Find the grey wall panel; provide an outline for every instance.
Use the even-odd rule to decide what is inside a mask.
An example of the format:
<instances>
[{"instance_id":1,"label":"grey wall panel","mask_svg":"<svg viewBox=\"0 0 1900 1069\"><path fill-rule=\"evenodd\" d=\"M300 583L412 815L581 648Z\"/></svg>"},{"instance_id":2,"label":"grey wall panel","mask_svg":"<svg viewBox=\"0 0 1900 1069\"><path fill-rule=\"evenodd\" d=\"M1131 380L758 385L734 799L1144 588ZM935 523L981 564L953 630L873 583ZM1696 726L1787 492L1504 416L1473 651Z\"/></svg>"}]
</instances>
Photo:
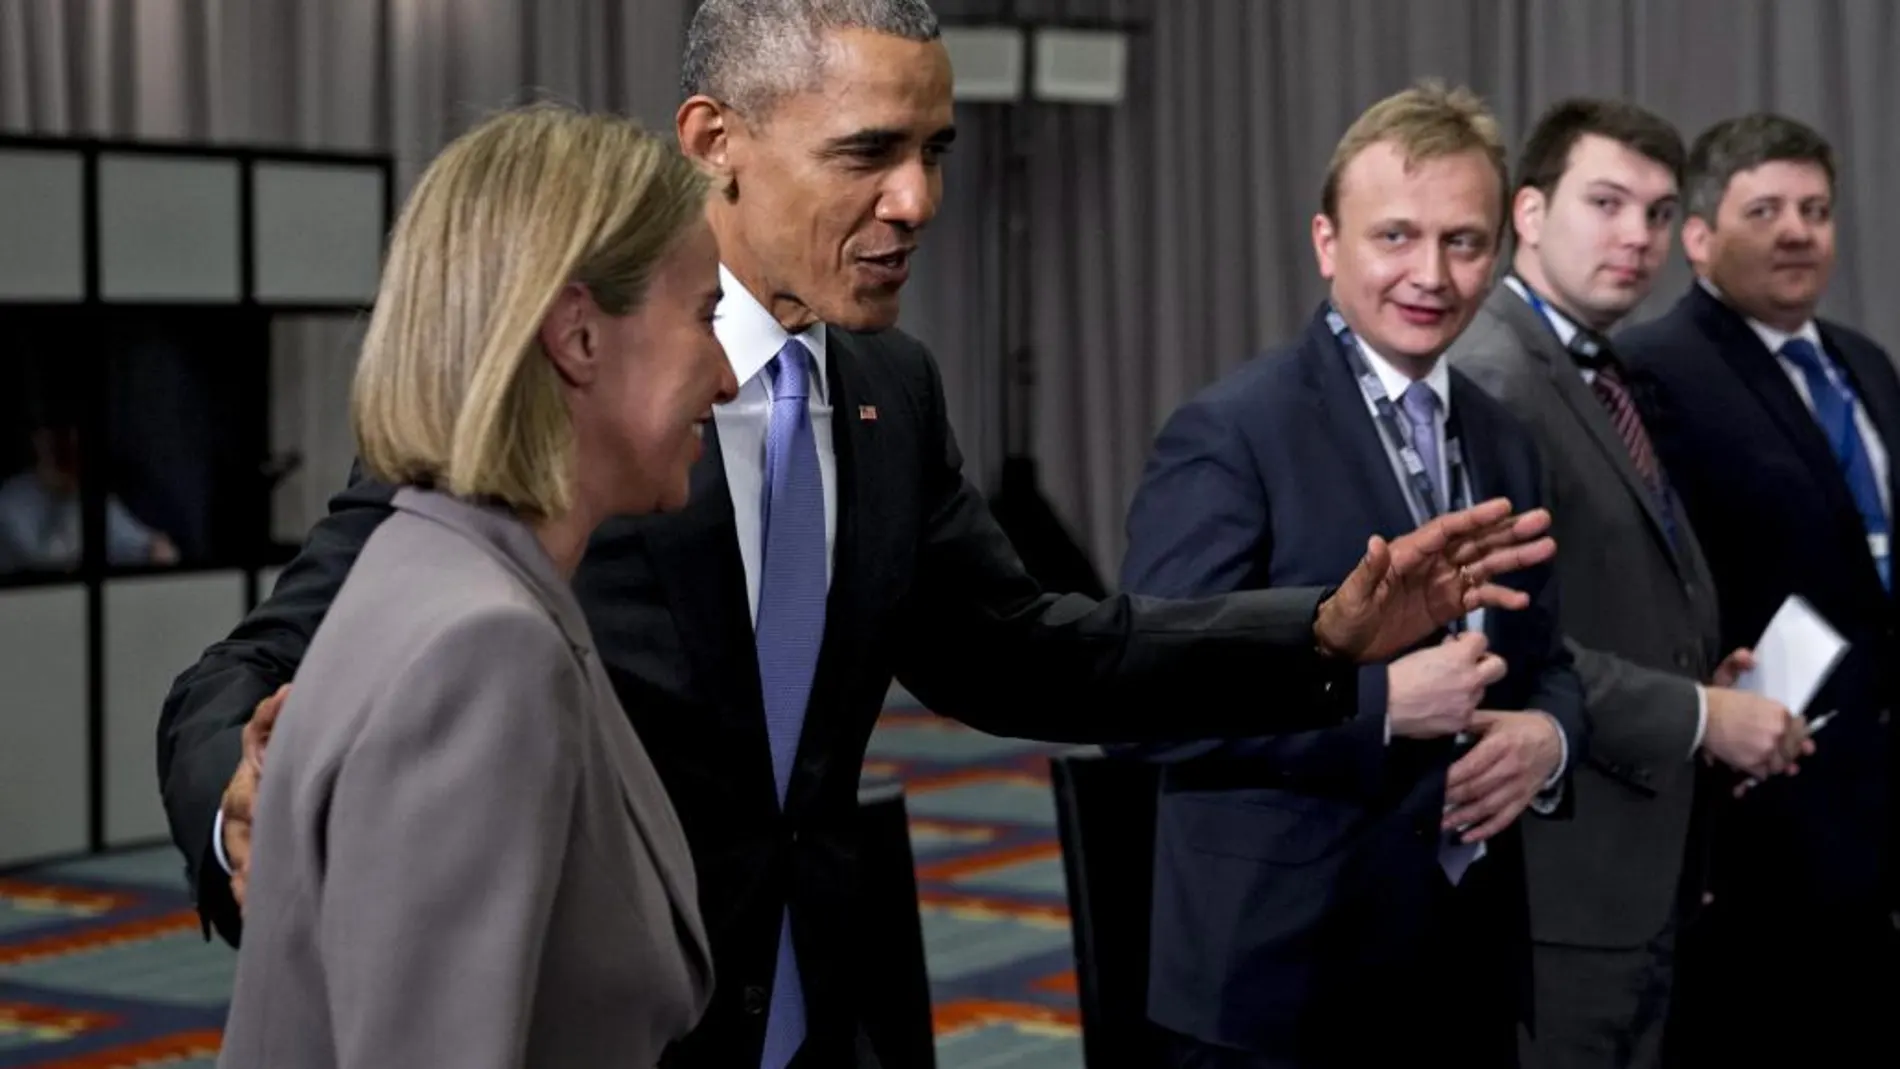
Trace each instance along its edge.
<instances>
[{"instance_id":1,"label":"grey wall panel","mask_svg":"<svg viewBox=\"0 0 1900 1069\"><path fill-rule=\"evenodd\" d=\"M82 585L0 590L0 865L83 851L88 847L87 712L86 591Z\"/></svg>"},{"instance_id":2,"label":"grey wall panel","mask_svg":"<svg viewBox=\"0 0 1900 1069\"><path fill-rule=\"evenodd\" d=\"M198 659L206 647L227 635L244 614L244 573L234 571L108 580L104 594L105 714L104 807L107 846L168 836L156 773L156 730L161 703L177 675Z\"/></svg>"}]
</instances>

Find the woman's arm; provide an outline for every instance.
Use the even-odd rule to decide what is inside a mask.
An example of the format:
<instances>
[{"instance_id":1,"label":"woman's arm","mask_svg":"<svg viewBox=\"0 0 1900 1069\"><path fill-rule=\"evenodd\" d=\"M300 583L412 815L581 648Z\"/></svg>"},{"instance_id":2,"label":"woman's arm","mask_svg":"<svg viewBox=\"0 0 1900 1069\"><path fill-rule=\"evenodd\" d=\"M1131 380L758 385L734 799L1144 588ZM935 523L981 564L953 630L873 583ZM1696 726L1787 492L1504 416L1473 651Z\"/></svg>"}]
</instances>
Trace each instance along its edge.
<instances>
[{"instance_id":1,"label":"woman's arm","mask_svg":"<svg viewBox=\"0 0 1900 1069\"><path fill-rule=\"evenodd\" d=\"M318 913L318 937L341 1069L376 1066L454 1066L460 1069L515 1069L523 1065L544 941L568 839L578 780L577 716L583 711L585 680L564 639L547 618L525 608L506 607L458 621L431 640L408 674L393 683L345 754L332 791Z\"/></svg>"}]
</instances>

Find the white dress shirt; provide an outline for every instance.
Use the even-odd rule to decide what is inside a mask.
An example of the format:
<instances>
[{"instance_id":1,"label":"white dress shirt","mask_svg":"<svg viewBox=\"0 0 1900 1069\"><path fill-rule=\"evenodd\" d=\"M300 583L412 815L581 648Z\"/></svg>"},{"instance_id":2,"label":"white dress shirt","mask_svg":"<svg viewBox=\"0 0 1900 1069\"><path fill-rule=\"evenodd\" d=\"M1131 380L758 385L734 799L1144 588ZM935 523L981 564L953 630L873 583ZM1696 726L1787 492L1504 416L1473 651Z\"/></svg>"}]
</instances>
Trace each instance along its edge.
<instances>
[{"instance_id":1,"label":"white dress shirt","mask_svg":"<svg viewBox=\"0 0 1900 1069\"><path fill-rule=\"evenodd\" d=\"M762 305L722 264L719 270L723 295L715 311L714 333L725 350L740 386L735 400L715 408L714 415L746 579L751 614L756 624L763 546L762 524L765 448L771 413L770 377L762 373L790 336ZM825 325L819 322L796 336L814 356L809 405L825 500L827 583L831 578L835 551L837 482L828 386ZM223 809L214 817L213 852L227 874L232 869L223 845Z\"/></svg>"},{"instance_id":2,"label":"white dress shirt","mask_svg":"<svg viewBox=\"0 0 1900 1069\"><path fill-rule=\"evenodd\" d=\"M1536 309L1541 306L1546 321L1550 323L1560 342L1567 350L1580 328L1546 301L1532 301L1524 284L1514 276L1507 276L1504 283ZM1693 682L1697 700L1697 724L1689 754L1692 760L1701 748L1706 732L1708 709L1708 697L1706 688L1700 681ZM1587 384L1593 384L1596 372L1572 361Z\"/></svg>"},{"instance_id":3,"label":"white dress shirt","mask_svg":"<svg viewBox=\"0 0 1900 1069\"><path fill-rule=\"evenodd\" d=\"M769 376L762 373L791 336L759 301L722 265L719 271L723 292L715 314L714 332L725 349L740 387L735 400L715 408L714 415L746 578L750 610L756 623L763 548L762 514L766 441L772 406ZM827 583L831 580L835 550L837 485L832 410L828 395L825 325L819 322L795 336L814 354L815 366L808 403L825 498Z\"/></svg>"},{"instance_id":4,"label":"white dress shirt","mask_svg":"<svg viewBox=\"0 0 1900 1069\"><path fill-rule=\"evenodd\" d=\"M1448 479L1445 439L1451 404L1448 364L1441 359L1435 362L1423 381L1440 401L1434 422L1439 466L1437 486L1446 486ZM1414 381L1363 341L1354 333L1359 348L1390 399L1396 404ZM1398 482L1415 517L1424 516L1423 503L1418 501L1397 451L1392 447L1381 431L1379 436ZM1548 792L1559 783L1568 764L1568 740L1560 722L1550 716L1560 741L1560 762L1543 787ZM1485 610L1479 608L1466 617L1467 629L1482 634ZM1361 390L1369 416L1378 423L1378 406ZM1545 798L1533 803L1533 807L1545 812L1555 808L1556 798ZM1473 490L1466 473L1463 490L1467 502L1475 503ZM1388 714L1385 730L1386 742L1391 742L1391 726Z\"/></svg>"}]
</instances>

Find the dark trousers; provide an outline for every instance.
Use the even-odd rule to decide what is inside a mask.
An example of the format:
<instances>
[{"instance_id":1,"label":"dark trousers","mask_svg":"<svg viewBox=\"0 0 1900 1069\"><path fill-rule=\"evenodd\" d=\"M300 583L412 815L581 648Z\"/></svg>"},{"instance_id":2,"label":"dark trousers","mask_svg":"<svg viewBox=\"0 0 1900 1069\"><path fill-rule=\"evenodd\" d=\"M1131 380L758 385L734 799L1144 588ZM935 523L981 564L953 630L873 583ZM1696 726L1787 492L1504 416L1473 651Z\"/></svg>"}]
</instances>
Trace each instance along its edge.
<instances>
[{"instance_id":1,"label":"dark trousers","mask_svg":"<svg viewBox=\"0 0 1900 1069\"><path fill-rule=\"evenodd\" d=\"M1817 911L1724 909L1719 899L1703 916L1683 928L1679 946L1676 985L1665 1049L1665 1065L1687 1069L1709 1066L1850 1066L1883 1064L1893 1057L1893 1018L1900 1001L1900 917L1875 909L1816 916Z\"/></svg>"},{"instance_id":2,"label":"dark trousers","mask_svg":"<svg viewBox=\"0 0 1900 1069\"><path fill-rule=\"evenodd\" d=\"M1533 962L1536 1020L1535 1036L1526 1035L1520 1049L1525 1069L1657 1069L1662 1063L1662 1045L1669 1012L1676 934L1673 923L1647 945L1633 949L1609 949L1543 944L1533 946Z\"/></svg>"},{"instance_id":3,"label":"dark trousers","mask_svg":"<svg viewBox=\"0 0 1900 1069\"><path fill-rule=\"evenodd\" d=\"M1236 1050L1167 1031L1164 1044L1169 1069L1363 1069L1367 1067L1456 1066L1460 1069L1518 1069L1518 1004L1522 989L1523 931L1501 932L1495 918L1493 881L1502 877L1494 857L1476 863L1456 889L1444 881L1432 891L1441 897L1439 922L1409 981L1385 987L1377 994L1358 989L1337 991L1297 1050L1285 1052Z\"/></svg>"}]
</instances>

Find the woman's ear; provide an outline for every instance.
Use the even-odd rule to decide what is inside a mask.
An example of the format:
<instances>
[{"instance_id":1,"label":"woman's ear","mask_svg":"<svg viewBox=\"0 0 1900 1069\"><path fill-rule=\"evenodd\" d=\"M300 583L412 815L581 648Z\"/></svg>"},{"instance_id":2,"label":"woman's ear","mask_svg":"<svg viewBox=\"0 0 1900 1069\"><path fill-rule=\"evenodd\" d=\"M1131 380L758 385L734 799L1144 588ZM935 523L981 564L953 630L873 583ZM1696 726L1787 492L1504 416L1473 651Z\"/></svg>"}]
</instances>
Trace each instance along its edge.
<instances>
[{"instance_id":1,"label":"woman's ear","mask_svg":"<svg viewBox=\"0 0 1900 1069\"><path fill-rule=\"evenodd\" d=\"M538 336L544 353L558 374L572 387L589 384L598 373L598 344L594 322L595 305L587 289L576 282L563 287L544 318Z\"/></svg>"}]
</instances>

